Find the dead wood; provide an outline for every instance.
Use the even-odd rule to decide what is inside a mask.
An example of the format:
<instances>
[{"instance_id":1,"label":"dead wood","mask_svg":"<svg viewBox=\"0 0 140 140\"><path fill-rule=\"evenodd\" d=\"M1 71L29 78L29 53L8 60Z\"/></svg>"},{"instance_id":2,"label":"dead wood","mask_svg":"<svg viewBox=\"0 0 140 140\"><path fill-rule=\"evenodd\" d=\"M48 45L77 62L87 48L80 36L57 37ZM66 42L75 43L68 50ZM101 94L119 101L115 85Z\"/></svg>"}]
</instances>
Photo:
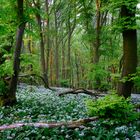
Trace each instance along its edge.
<instances>
[{"instance_id":1,"label":"dead wood","mask_svg":"<svg viewBox=\"0 0 140 140\"><path fill-rule=\"evenodd\" d=\"M53 128L60 127L64 126L68 128L80 128L82 127L87 123L98 120L98 117L90 117L92 118L80 119L76 121L63 122L59 122L53 123L55 122L51 123L52 122L48 123L42 123L44 122L35 123L19 123L8 125L4 125L0 126L0 131L10 129L18 128L26 126L28 126L42 128Z\"/></svg>"},{"instance_id":2,"label":"dead wood","mask_svg":"<svg viewBox=\"0 0 140 140\"><path fill-rule=\"evenodd\" d=\"M77 89L74 89L63 92L58 94L59 96L63 96L69 94L79 94L83 93L88 95L93 96L96 98L103 96L102 94L101 94L97 91L92 92L91 90L88 90L81 88Z\"/></svg>"}]
</instances>

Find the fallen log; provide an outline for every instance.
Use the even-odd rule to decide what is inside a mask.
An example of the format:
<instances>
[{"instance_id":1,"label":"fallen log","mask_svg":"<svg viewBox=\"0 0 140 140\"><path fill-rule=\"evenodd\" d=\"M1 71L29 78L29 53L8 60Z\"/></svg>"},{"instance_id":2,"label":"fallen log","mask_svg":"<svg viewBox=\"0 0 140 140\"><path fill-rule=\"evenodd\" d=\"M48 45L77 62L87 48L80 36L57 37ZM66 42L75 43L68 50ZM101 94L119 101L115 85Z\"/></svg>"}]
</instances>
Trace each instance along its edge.
<instances>
[{"instance_id":1,"label":"fallen log","mask_svg":"<svg viewBox=\"0 0 140 140\"><path fill-rule=\"evenodd\" d=\"M64 126L68 128L80 128L87 123L98 120L98 117L90 117L92 118L80 119L76 121L63 122L59 122L53 123L55 122L51 123L52 122L48 123L42 123L44 122L35 123L19 123L8 125L4 125L0 126L0 131L5 130L11 129L18 128L26 126L28 126L42 128L55 128Z\"/></svg>"},{"instance_id":2,"label":"fallen log","mask_svg":"<svg viewBox=\"0 0 140 140\"><path fill-rule=\"evenodd\" d=\"M79 94L83 93L88 95L93 96L96 98L103 96L105 96L101 94L97 91L93 92L90 90L88 90L80 88L81 89L75 89L66 91L58 94L58 96L63 96L69 94Z\"/></svg>"}]
</instances>

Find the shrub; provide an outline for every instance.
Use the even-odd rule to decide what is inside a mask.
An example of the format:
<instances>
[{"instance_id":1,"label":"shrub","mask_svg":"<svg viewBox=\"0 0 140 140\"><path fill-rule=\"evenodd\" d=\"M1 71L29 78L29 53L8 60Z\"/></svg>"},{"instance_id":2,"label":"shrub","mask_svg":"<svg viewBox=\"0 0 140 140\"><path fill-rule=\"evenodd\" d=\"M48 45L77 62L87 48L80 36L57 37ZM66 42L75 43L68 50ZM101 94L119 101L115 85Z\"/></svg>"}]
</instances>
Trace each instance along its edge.
<instances>
[{"instance_id":1,"label":"shrub","mask_svg":"<svg viewBox=\"0 0 140 140\"><path fill-rule=\"evenodd\" d=\"M61 87L70 87L69 82L69 80L67 79L61 79L60 82Z\"/></svg>"},{"instance_id":2,"label":"shrub","mask_svg":"<svg viewBox=\"0 0 140 140\"><path fill-rule=\"evenodd\" d=\"M111 94L107 95L103 98L98 99L97 101L92 101L94 100L89 99L86 101L86 105L88 110L88 114L91 116L99 116L101 118L107 119L111 119L111 123L128 123L128 122L136 120L138 118L138 114L134 111L134 106L131 102L130 104L130 99L126 99L123 97L121 97L116 94Z\"/></svg>"},{"instance_id":3,"label":"shrub","mask_svg":"<svg viewBox=\"0 0 140 140\"><path fill-rule=\"evenodd\" d=\"M5 90L5 85L4 81L1 81L0 79L0 95L4 95L3 94Z\"/></svg>"}]
</instances>

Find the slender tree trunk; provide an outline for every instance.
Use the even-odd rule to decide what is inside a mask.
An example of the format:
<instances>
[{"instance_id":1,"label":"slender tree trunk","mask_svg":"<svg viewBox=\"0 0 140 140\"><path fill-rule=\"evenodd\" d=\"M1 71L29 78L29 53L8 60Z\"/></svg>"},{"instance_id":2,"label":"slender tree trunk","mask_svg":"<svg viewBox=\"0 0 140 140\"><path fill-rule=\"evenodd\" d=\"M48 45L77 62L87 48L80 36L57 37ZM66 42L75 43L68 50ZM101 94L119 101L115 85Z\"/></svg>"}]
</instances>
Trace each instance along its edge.
<instances>
[{"instance_id":1,"label":"slender tree trunk","mask_svg":"<svg viewBox=\"0 0 140 140\"><path fill-rule=\"evenodd\" d=\"M134 21L135 15L135 9L136 7L133 8L133 11L132 11L128 8L126 6L122 6L121 9L121 17L126 19L122 34L123 36L123 63L122 74L121 78L127 77L128 79L127 81L123 83L119 83L118 92L118 94L125 97L126 98L130 96L131 96L131 92L133 85L133 81L131 80L130 79L135 72L136 72L137 62L137 33L136 29L128 29L128 26L131 27L129 26L133 27L136 23L135 19Z\"/></svg>"},{"instance_id":2,"label":"slender tree trunk","mask_svg":"<svg viewBox=\"0 0 140 140\"><path fill-rule=\"evenodd\" d=\"M78 54L76 53L75 53L75 59L76 71L76 77L77 81L76 86L79 87L80 81L79 66L78 58Z\"/></svg>"},{"instance_id":3,"label":"slender tree trunk","mask_svg":"<svg viewBox=\"0 0 140 140\"><path fill-rule=\"evenodd\" d=\"M45 53L44 42L43 33L41 19L40 13L37 13L36 16L39 28L40 32L40 44L41 58L41 63L42 73L45 83L45 87L48 88L49 87L48 78L46 66L45 57ZM38 3L36 5L39 11L40 7L40 1L38 1Z\"/></svg>"},{"instance_id":4,"label":"slender tree trunk","mask_svg":"<svg viewBox=\"0 0 140 140\"><path fill-rule=\"evenodd\" d=\"M62 79L65 79L66 78L65 73L65 46L63 42L62 43Z\"/></svg>"},{"instance_id":5,"label":"slender tree trunk","mask_svg":"<svg viewBox=\"0 0 140 140\"><path fill-rule=\"evenodd\" d=\"M69 29L68 33L69 31L68 36L68 49L67 53L68 51L67 60L67 68L68 66L67 73L67 79L69 79L69 86L71 83L71 31L70 22L70 18L68 22L68 29Z\"/></svg>"},{"instance_id":6,"label":"slender tree trunk","mask_svg":"<svg viewBox=\"0 0 140 140\"><path fill-rule=\"evenodd\" d=\"M71 16L71 10L70 10L72 5L71 4L70 2L68 5L68 10L69 8L68 13L67 27L68 29L68 43L67 46L68 44L67 57L67 69L68 67L67 71L67 75L66 73L67 79L69 79L69 85L71 85L72 79L72 68L71 64L72 66L71 61L71 43L72 35L74 31L76 24L76 2L73 3L74 9L74 15L75 13L74 18L73 25L71 22L72 16L71 18L72 14Z\"/></svg>"},{"instance_id":7,"label":"slender tree trunk","mask_svg":"<svg viewBox=\"0 0 140 140\"><path fill-rule=\"evenodd\" d=\"M54 71L53 62L54 62L52 49L51 47L50 52L50 57L49 61L50 73L50 82L53 87L54 85L54 73L53 75Z\"/></svg>"},{"instance_id":8,"label":"slender tree trunk","mask_svg":"<svg viewBox=\"0 0 140 140\"><path fill-rule=\"evenodd\" d=\"M55 51L55 75L56 77L55 76L56 80L55 83L56 81L56 86L59 86L59 50L58 37L58 28L57 17L57 13L56 10L54 14L55 18L55 28L56 32L55 43L55 48L56 46Z\"/></svg>"},{"instance_id":9,"label":"slender tree trunk","mask_svg":"<svg viewBox=\"0 0 140 140\"><path fill-rule=\"evenodd\" d=\"M18 80L18 76L20 67L20 56L21 52L22 40L24 32L25 27L25 23L22 23L19 28L17 32L17 38L15 51L14 56L14 60L13 69L14 73L12 77L10 85L9 92L8 96L9 100L6 104L11 104L16 103L16 92Z\"/></svg>"},{"instance_id":10,"label":"slender tree trunk","mask_svg":"<svg viewBox=\"0 0 140 140\"><path fill-rule=\"evenodd\" d=\"M47 21L47 34L46 39L47 43L47 47L46 60L46 64L47 76L48 74L49 68L49 64L50 50L50 34L49 36L50 32L50 24L49 11L49 4L48 0L45 0L46 7ZM47 71L47 69L48 69L48 70Z\"/></svg>"},{"instance_id":11,"label":"slender tree trunk","mask_svg":"<svg viewBox=\"0 0 140 140\"><path fill-rule=\"evenodd\" d=\"M93 42L93 49L94 53L93 62L96 66L99 62L100 55L99 52L100 42L100 38L101 24L100 26L101 20L100 5L100 1L98 0L96 0L96 25L95 29L96 33L96 39L94 44ZM99 88L101 84L101 81L99 77L97 76L95 79L96 84L96 88Z\"/></svg>"},{"instance_id":12,"label":"slender tree trunk","mask_svg":"<svg viewBox=\"0 0 140 140\"><path fill-rule=\"evenodd\" d=\"M16 97L16 92L18 80L18 78L20 67L20 57L22 44L22 40L23 36L26 23L24 22L23 15L23 0L17 0L18 12L18 16L20 25L19 26L17 30L16 41L16 45L14 53L13 71L13 73L9 87L9 89L8 93L5 98L3 102L3 105L11 105L17 102Z\"/></svg>"},{"instance_id":13,"label":"slender tree trunk","mask_svg":"<svg viewBox=\"0 0 140 140\"><path fill-rule=\"evenodd\" d=\"M68 52L67 63L70 70L71 60L70 62L71 58L71 30L70 17L70 13L69 11L68 20ZM68 75L70 78L70 72L69 70Z\"/></svg>"}]
</instances>

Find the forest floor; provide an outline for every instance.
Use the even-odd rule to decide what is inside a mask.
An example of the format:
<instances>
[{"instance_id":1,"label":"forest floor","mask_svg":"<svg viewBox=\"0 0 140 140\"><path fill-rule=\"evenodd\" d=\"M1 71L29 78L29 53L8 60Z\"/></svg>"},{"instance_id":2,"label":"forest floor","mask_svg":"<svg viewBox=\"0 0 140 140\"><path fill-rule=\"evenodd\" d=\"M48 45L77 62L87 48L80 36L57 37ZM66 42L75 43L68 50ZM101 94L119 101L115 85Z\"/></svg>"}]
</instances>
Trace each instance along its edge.
<instances>
[{"instance_id":1,"label":"forest floor","mask_svg":"<svg viewBox=\"0 0 140 140\"><path fill-rule=\"evenodd\" d=\"M32 86L24 84L20 84L18 88L17 94L18 104L13 107L4 107L0 108L0 125L7 125L19 123L29 123L44 122L48 122L46 123L52 122L56 123L73 121L86 118L89 118L85 104L85 100L95 98L85 94L71 95L71 94L60 97L57 95L60 93L70 89L64 88L52 88L56 90L54 91L46 89L42 86ZM59 128L52 128L54 129L46 128L24 127L13 129L4 130L0 131L0 140L8 140L12 139L17 140L43 140L41 139L50 140L65 140L65 139L69 140L73 139L78 140L78 139L83 140L119 140L124 139L131 140L140 140L140 128L134 124L117 126L109 128L106 128L98 123L98 121L94 121L84 126L77 128L68 128L63 126ZM140 94L132 94L132 102L136 103L140 103Z\"/></svg>"}]
</instances>

